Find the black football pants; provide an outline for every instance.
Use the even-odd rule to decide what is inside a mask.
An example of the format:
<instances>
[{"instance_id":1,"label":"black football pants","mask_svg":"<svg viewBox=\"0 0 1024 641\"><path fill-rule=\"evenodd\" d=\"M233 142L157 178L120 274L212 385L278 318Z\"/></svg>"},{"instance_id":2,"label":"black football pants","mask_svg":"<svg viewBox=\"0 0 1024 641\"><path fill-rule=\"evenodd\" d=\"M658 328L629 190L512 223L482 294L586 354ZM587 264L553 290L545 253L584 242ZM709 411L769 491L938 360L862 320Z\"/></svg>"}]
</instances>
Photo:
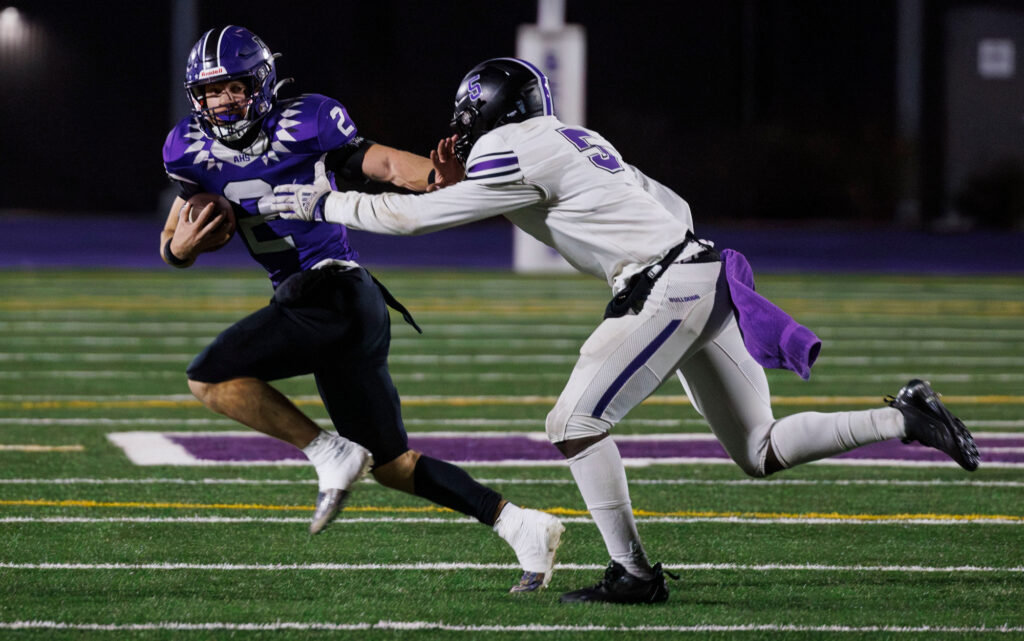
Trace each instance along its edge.
<instances>
[{"instance_id":1,"label":"black football pants","mask_svg":"<svg viewBox=\"0 0 1024 641\"><path fill-rule=\"evenodd\" d=\"M399 397L386 366L390 340L390 318L381 292L365 270L328 267L294 274L279 286L269 304L227 328L192 361L187 371L189 379L207 383L216 383L240 377L250 377L270 381L312 373L325 406L338 433L370 449L377 467L387 463L409 449L407 437L401 417Z\"/></svg>"}]
</instances>

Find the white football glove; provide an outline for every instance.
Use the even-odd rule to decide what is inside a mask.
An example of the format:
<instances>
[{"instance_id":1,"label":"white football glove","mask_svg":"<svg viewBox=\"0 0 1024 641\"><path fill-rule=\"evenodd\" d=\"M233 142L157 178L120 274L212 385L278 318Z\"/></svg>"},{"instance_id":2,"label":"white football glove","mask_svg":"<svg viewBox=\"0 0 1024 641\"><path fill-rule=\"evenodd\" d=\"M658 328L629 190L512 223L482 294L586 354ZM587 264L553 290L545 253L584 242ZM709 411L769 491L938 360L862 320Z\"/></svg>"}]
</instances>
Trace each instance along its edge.
<instances>
[{"instance_id":1,"label":"white football glove","mask_svg":"<svg viewBox=\"0 0 1024 641\"><path fill-rule=\"evenodd\" d=\"M280 185L275 188L273 196L265 196L259 200L259 212L266 214L271 214L268 219L279 217L283 219L319 222L324 222L324 199L333 191L327 175L323 160L316 162L315 169L315 176L313 184L290 184Z\"/></svg>"}]
</instances>

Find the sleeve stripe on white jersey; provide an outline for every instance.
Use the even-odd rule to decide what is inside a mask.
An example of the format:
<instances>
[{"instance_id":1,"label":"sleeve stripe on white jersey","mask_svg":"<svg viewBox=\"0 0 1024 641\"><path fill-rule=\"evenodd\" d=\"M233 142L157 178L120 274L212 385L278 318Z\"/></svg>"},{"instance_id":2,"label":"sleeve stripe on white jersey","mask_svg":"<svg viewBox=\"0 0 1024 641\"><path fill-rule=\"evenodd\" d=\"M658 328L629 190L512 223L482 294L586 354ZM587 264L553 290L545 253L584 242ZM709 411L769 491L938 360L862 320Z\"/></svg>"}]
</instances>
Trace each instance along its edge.
<instances>
[{"instance_id":1,"label":"sleeve stripe on white jersey","mask_svg":"<svg viewBox=\"0 0 1024 641\"><path fill-rule=\"evenodd\" d=\"M497 170L504 170L510 168L518 169L518 159L514 153L510 151L482 155L474 159L476 162L467 169L467 177L483 176L492 174Z\"/></svg>"},{"instance_id":2,"label":"sleeve stripe on white jersey","mask_svg":"<svg viewBox=\"0 0 1024 641\"><path fill-rule=\"evenodd\" d=\"M521 175L521 170L517 167L508 170L494 173L489 173L485 175L479 175L479 174L471 176L467 175L467 180L488 180L494 178L515 175ZM509 181L500 181L504 183Z\"/></svg>"},{"instance_id":3,"label":"sleeve stripe on white jersey","mask_svg":"<svg viewBox=\"0 0 1024 641\"><path fill-rule=\"evenodd\" d=\"M500 151L480 155L475 157L478 160L485 158L489 158L497 156L514 156L514 151Z\"/></svg>"}]
</instances>

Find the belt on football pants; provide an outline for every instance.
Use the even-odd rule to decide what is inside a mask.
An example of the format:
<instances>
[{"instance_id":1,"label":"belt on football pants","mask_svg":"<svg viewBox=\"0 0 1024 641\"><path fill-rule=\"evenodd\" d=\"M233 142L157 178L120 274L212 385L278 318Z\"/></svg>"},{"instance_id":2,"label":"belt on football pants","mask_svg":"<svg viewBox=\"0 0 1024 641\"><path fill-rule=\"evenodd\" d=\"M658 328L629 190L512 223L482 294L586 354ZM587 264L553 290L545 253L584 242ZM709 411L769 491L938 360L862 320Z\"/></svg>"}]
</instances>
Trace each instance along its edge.
<instances>
[{"instance_id":1,"label":"belt on football pants","mask_svg":"<svg viewBox=\"0 0 1024 641\"><path fill-rule=\"evenodd\" d=\"M712 246L701 242L688 230L683 241L669 250L663 258L655 264L642 270L631 277L625 288L610 301L606 307L604 318L618 318L631 311L636 314L640 312L655 283L670 264L689 264L715 262L720 261L720 255ZM682 260L677 260L684 250L692 242L701 245L704 249Z\"/></svg>"}]
</instances>

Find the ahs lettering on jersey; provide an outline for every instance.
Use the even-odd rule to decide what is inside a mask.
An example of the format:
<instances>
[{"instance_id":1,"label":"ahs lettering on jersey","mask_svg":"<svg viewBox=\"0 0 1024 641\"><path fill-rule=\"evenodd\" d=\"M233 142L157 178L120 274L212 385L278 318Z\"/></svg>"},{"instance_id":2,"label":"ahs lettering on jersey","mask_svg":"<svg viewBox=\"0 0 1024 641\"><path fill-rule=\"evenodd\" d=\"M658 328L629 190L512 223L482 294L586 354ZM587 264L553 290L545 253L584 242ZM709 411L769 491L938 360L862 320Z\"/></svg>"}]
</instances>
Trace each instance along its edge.
<instances>
[{"instance_id":1,"label":"ahs lettering on jersey","mask_svg":"<svg viewBox=\"0 0 1024 641\"><path fill-rule=\"evenodd\" d=\"M314 162L325 154L357 140L357 130L343 106L335 100L318 94L306 94L293 99L280 101L262 123L262 130L256 142L244 150L235 150L207 135L190 116L180 121L167 137L163 150L163 157L167 173L178 185L183 199L200 192L221 194L234 204L239 232L253 258L266 269L275 287L291 274L310 268L326 259L355 260L358 254L349 246L346 227L287 220L268 220L258 213L257 201L280 184L312 182Z\"/></svg>"}]
</instances>

